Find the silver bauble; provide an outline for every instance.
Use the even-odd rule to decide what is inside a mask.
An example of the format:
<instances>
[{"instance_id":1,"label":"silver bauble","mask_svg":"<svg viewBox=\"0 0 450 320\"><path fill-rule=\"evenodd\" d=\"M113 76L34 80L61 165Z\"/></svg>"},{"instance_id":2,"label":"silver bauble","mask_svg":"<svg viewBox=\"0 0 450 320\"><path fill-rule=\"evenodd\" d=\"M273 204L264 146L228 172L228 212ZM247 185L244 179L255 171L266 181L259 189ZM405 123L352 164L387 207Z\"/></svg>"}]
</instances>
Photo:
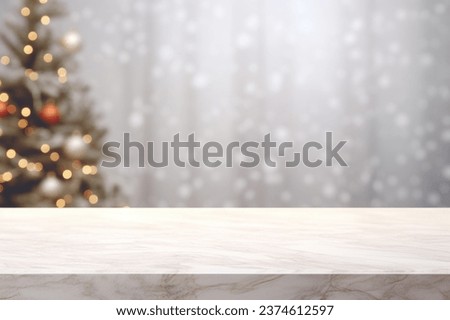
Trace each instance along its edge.
<instances>
[{"instance_id":1,"label":"silver bauble","mask_svg":"<svg viewBox=\"0 0 450 320\"><path fill-rule=\"evenodd\" d=\"M75 31L69 31L63 36L62 41L63 46L70 51L77 51L81 46L82 41L81 37L79 33Z\"/></svg>"},{"instance_id":2,"label":"silver bauble","mask_svg":"<svg viewBox=\"0 0 450 320\"><path fill-rule=\"evenodd\" d=\"M54 176L47 176L41 183L39 186L39 190L40 194L41 194L47 198L49 198L53 199L58 197L63 193L62 191L63 187L63 183Z\"/></svg>"},{"instance_id":3,"label":"silver bauble","mask_svg":"<svg viewBox=\"0 0 450 320\"><path fill-rule=\"evenodd\" d=\"M81 136L77 135L72 135L74 136L69 137L66 141L63 148L65 155L66 155L71 159L77 160L82 159L85 155L88 149L88 145L86 144Z\"/></svg>"}]
</instances>

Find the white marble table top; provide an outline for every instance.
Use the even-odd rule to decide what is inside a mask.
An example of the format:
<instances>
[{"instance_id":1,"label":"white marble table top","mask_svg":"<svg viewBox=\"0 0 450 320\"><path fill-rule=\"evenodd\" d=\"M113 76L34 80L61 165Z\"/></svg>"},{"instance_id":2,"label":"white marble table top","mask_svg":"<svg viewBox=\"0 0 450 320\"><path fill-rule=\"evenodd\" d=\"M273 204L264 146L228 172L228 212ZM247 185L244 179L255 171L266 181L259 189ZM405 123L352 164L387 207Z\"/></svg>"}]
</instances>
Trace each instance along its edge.
<instances>
[{"instance_id":1,"label":"white marble table top","mask_svg":"<svg viewBox=\"0 0 450 320\"><path fill-rule=\"evenodd\" d=\"M49 209L0 209L0 274L353 274L450 274L450 209L69 209L65 210Z\"/></svg>"}]
</instances>

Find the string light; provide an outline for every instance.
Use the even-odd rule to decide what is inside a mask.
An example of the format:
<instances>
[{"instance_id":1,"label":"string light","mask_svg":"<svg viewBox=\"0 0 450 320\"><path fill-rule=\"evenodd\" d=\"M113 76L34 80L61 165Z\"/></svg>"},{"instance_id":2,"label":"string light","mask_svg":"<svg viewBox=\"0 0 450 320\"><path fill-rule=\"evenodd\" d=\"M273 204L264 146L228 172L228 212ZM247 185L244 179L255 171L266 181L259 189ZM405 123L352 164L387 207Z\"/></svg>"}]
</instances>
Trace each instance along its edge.
<instances>
[{"instance_id":1,"label":"string light","mask_svg":"<svg viewBox=\"0 0 450 320\"><path fill-rule=\"evenodd\" d=\"M63 199L58 199L56 202L56 207L59 208L64 208L66 205L66 201Z\"/></svg>"},{"instance_id":2,"label":"string light","mask_svg":"<svg viewBox=\"0 0 450 320\"><path fill-rule=\"evenodd\" d=\"M46 15L45 15L41 17L41 23L44 25L49 25L50 23L50 17Z\"/></svg>"},{"instance_id":3,"label":"string light","mask_svg":"<svg viewBox=\"0 0 450 320\"><path fill-rule=\"evenodd\" d=\"M83 136L83 140L86 144L90 144L91 143L93 139L91 135L87 134Z\"/></svg>"},{"instance_id":4,"label":"string light","mask_svg":"<svg viewBox=\"0 0 450 320\"><path fill-rule=\"evenodd\" d=\"M87 165L83 166L82 170L83 174L88 175L96 175L98 172L98 170L96 166L92 166Z\"/></svg>"},{"instance_id":5,"label":"string light","mask_svg":"<svg viewBox=\"0 0 450 320\"><path fill-rule=\"evenodd\" d=\"M83 174L88 175L90 175L92 173L92 169L91 166L86 165L84 166L83 166L82 170Z\"/></svg>"},{"instance_id":6,"label":"string light","mask_svg":"<svg viewBox=\"0 0 450 320\"><path fill-rule=\"evenodd\" d=\"M47 144L43 144L40 149L42 153L46 154L47 153L50 151L50 146Z\"/></svg>"},{"instance_id":7,"label":"string light","mask_svg":"<svg viewBox=\"0 0 450 320\"><path fill-rule=\"evenodd\" d=\"M26 159L21 159L20 161L19 159L18 166L23 169L27 168L28 162Z\"/></svg>"},{"instance_id":8,"label":"string light","mask_svg":"<svg viewBox=\"0 0 450 320\"><path fill-rule=\"evenodd\" d=\"M58 73L60 83L66 83L67 81L67 70L64 68L62 67L57 70L57 75Z\"/></svg>"},{"instance_id":9,"label":"string light","mask_svg":"<svg viewBox=\"0 0 450 320\"><path fill-rule=\"evenodd\" d=\"M29 74L29 79L33 81L37 81L39 78L39 74L37 72L33 71Z\"/></svg>"},{"instance_id":10,"label":"string light","mask_svg":"<svg viewBox=\"0 0 450 320\"><path fill-rule=\"evenodd\" d=\"M8 182L10 182L13 178L13 177L12 173L8 171L8 172L3 173L2 177L3 181Z\"/></svg>"},{"instance_id":11,"label":"string light","mask_svg":"<svg viewBox=\"0 0 450 320\"><path fill-rule=\"evenodd\" d=\"M71 52L74 52L80 49L82 40L80 34L77 32L72 30L66 33L61 40L61 42L65 48Z\"/></svg>"},{"instance_id":12,"label":"string light","mask_svg":"<svg viewBox=\"0 0 450 320\"><path fill-rule=\"evenodd\" d=\"M67 75L67 70L65 68L61 67L62 68L59 68L57 72L60 77L66 77Z\"/></svg>"},{"instance_id":13,"label":"string light","mask_svg":"<svg viewBox=\"0 0 450 320\"><path fill-rule=\"evenodd\" d=\"M51 161L56 162L60 159L60 155L56 152L52 152L54 153L51 153L50 157Z\"/></svg>"},{"instance_id":14,"label":"string light","mask_svg":"<svg viewBox=\"0 0 450 320\"><path fill-rule=\"evenodd\" d=\"M44 54L43 59L46 63L51 63L53 60L53 55L49 53L45 53L47 54Z\"/></svg>"},{"instance_id":15,"label":"string light","mask_svg":"<svg viewBox=\"0 0 450 320\"><path fill-rule=\"evenodd\" d=\"M43 170L43 164L39 162L37 163L35 163L35 171L39 171L39 172Z\"/></svg>"},{"instance_id":16,"label":"string light","mask_svg":"<svg viewBox=\"0 0 450 320\"><path fill-rule=\"evenodd\" d=\"M15 150L11 149L7 150L6 154L7 158L12 159L14 159L15 158L17 154Z\"/></svg>"},{"instance_id":17,"label":"string light","mask_svg":"<svg viewBox=\"0 0 450 320\"><path fill-rule=\"evenodd\" d=\"M18 127L21 129L25 129L28 125L28 121L24 119L22 119L18 121Z\"/></svg>"},{"instance_id":18,"label":"string light","mask_svg":"<svg viewBox=\"0 0 450 320\"><path fill-rule=\"evenodd\" d=\"M39 74L35 71L31 69L27 69L25 70L25 74L30 80L34 81L38 80L39 76Z\"/></svg>"},{"instance_id":19,"label":"string light","mask_svg":"<svg viewBox=\"0 0 450 320\"><path fill-rule=\"evenodd\" d=\"M36 171L36 167L35 163L29 162L27 165L27 170L30 171Z\"/></svg>"},{"instance_id":20,"label":"string light","mask_svg":"<svg viewBox=\"0 0 450 320\"><path fill-rule=\"evenodd\" d=\"M4 65L8 65L10 62L11 61L9 57L7 56L2 56L0 59L0 63Z\"/></svg>"},{"instance_id":21,"label":"string light","mask_svg":"<svg viewBox=\"0 0 450 320\"><path fill-rule=\"evenodd\" d=\"M29 31L28 38L31 41L36 41L38 37L38 35L35 31L31 31L30 33Z\"/></svg>"},{"instance_id":22,"label":"string light","mask_svg":"<svg viewBox=\"0 0 450 320\"><path fill-rule=\"evenodd\" d=\"M6 93L0 93L0 101L5 103L8 102L9 98L9 95Z\"/></svg>"},{"instance_id":23,"label":"string light","mask_svg":"<svg viewBox=\"0 0 450 320\"><path fill-rule=\"evenodd\" d=\"M29 117L31 114L31 109L27 107L24 107L21 111L22 116L25 117Z\"/></svg>"},{"instance_id":24,"label":"string light","mask_svg":"<svg viewBox=\"0 0 450 320\"><path fill-rule=\"evenodd\" d=\"M68 170L64 170L63 174L63 178L67 180L71 179L72 177L72 171Z\"/></svg>"},{"instance_id":25,"label":"string light","mask_svg":"<svg viewBox=\"0 0 450 320\"><path fill-rule=\"evenodd\" d=\"M30 45L26 45L23 50L25 54L29 55L33 53L33 47Z\"/></svg>"},{"instance_id":26,"label":"string light","mask_svg":"<svg viewBox=\"0 0 450 320\"><path fill-rule=\"evenodd\" d=\"M22 16L27 17L31 14L31 12L29 8L27 7L23 7L21 10L21 12Z\"/></svg>"},{"instance_id":27,"label":"string light","mask_svg":"<svg viewBox=\"0 0 450 320\"><path fill-rule=\"evenodd\" d=\"M97 195L93 194L91 195L90 195L88 200L90 204L94 205L98 203L98 199L99 200Z\"/></svg>"},{"instance_id":28,"label":"string light","mask_svg":"<svg viewBox=\"0 0 450 320\"><path fill-rule=\"evenodd\" d=\"M45 4L49 1L47 0L40 0L38 1L42 4Z\"/></svg>"}]
</instances>

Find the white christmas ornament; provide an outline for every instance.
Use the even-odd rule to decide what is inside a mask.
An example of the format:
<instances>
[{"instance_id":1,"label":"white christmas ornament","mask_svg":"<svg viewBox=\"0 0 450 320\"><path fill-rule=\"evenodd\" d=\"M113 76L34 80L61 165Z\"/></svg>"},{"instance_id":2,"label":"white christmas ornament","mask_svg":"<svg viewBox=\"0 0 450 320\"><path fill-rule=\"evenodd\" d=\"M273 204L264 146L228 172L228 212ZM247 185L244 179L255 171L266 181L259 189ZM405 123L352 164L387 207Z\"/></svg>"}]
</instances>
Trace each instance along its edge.
<instances>
[{"instance_id":1,"label":"white christmas ornament","mask_svg":"<svg viewBox=\"0 0 450 320\"><path fill-rule=\"evenodd\" d=\"M43 180L39 186L39 192L44 196L48 198L56 198L60 195L62 194L62 189L63 185L61 181L59 180L54 176L48 176Z\"/></svg>"},{"instance_id":2,"label":"white christmas ornament","mask_svg":"<svg viewBox=\"0 0 450 320\"><path fill-rule=\"evenodd\" d=\"M75 135L68 138L64 145L64 151L67 156L72 159L79 159L83 157L86 153L88 149L88 145L84 142L82 137L78 135Z\"/></svg>"},{"instance_id":3,"label":"white christmas ornament","mask_svg":"<svg viewBox=\"0 0 450 320\"><path fill-rule=\"evenodd\" d=\"M81 46L82 39L79 33L75 31L68 31L70 32L66 33L62 39L62 43L64 47L71 51L75 51L78 50Z\"/></svg>"}]
</instances>

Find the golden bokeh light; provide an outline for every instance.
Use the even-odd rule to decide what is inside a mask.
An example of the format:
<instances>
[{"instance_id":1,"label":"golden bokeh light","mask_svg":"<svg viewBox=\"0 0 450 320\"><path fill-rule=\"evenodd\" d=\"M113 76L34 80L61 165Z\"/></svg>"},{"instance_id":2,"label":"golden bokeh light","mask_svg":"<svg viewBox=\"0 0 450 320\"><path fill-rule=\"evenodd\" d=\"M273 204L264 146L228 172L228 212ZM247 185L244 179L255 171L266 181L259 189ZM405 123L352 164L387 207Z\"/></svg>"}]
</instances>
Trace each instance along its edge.
<instances>
[{"instance_id":1,"label":"golden bokeh light","mask_svg":"<svg viewBox=\"0 0 450 320\"><path fill-rule=\"evenodd\" d=\"M25 159L21 159L20 161L19 159L18 165L20 168L25 169L27 167L28 163L29 162Z\"/></svg>"},{"instance_id":2,"label":"golden bokeh light","mask_svg":"<svg viewBox=\"0 0 450 320\"><path fill-rule=\"evenodd\" d=\"M18 121L18 127L21 129L25 129L28 125L28 121L24 119L22 119Z\"/></svg>"},{"instance_id":3,"label":"golden bokeh light","mask_svg":"<svg viewBox=\"0 0 450 320\"><path fill-rule=\"evenodd\" d=\"M34 72L31 72L29 76L30 80L35 81L39 79L39 74L37 72L33 71Z\"/></svg>"},{"instance_id":4,"label":"golden bokeh light","mask_svg":"<svg viewBox=\"0 0 450 320\"><path fill-rule=\"evenodd\" d=\"M12 173L8 171L8 172L3 173L2 177L3 181L8 182L10 182L13 178L13 177Z\"/></svg>"},{"instance_id":5,"label":"golden bokeh light","mask_svg":"<svg viewBox=\"0 0 450 320\"><path fill-rule=\"evenodd\" d=\"M72 171L68 170L64 170L63 174L63 178L67 180L71 179L72 177Z\"/></svg>"},{"instance_id":6,"label":"golden bokeh light","mask_svg":"<svg viewBox=\"0 0 450 320\"><path fill-rule=\"evenodd\" d=\"M43 164L39 162L35 164L35 171L42 171L43 169Z\"/></svg>"},{"instance_id":7,"label":"golden bokeh light","mask_svg":"<svg viewBox=\"0 0 450 320\"><path fill-rule=\"evenodd\" d=\"M93 194L91 195L90 195L88 200L90 204L94 205L98 203L99 200L97 195Z\"/></svg>"},{"instance_id":8,"label":"golden bokeh light","mask_svg":"<svg viewBox=\"0 0 450 320\"><path fill-rule=\"evenodd\" d=\"M23 52L28 55L32 54L33 52L34 51L32 46L30 45L25 45L23 49Z\"/></svg>"},{"instance_id":9,"label":"golden bokeh light","mask_svg":"<svg viewBox=\"0 0 450 320\"><path fill-rule=\"evenodd\" d=\"M10 62L11 61L9 57L7 56L2 56L0 59L0 63L4 65L8 65Z\"/></svg>"},{"instance_id":10,"label":"golden bokeh light","mask_svg":"<svg viewBox=\"0 0 450 320\"><path fill-rule=\"evenodd\" d=\"M66 77L67 75L67 70L65 68L61 67L62 68L59 68L57 72L59 77Z\"/></svg>"},{"instance_id":11,"label":"golden bokeh light","mask_svg":"<svg viewBox=\"0 0 450 320\"><path fill-rule=\"evenodd\" d=\"M53 55L49 53L45 53L47 54L44 54L43 59L46 63L51 63L53 60Z\"/></svg>"},{"instance_id":12,"label":"golden bokeh light","mask_svg":"<svg viewBox=\"0 0 450 320\"><path fill-rule=\"evenodd\" d=\"M51 148L50 147L48 144L43 144L40 149L42 153L46 154L47 153L49 152Z\"/></svg>"},{"instance_id":13,"label":"golden bokeh light","mask_svg":"<svg viewBox=\"0 0 450 320\"><path fill-rule=\"evenodd\" d=\"M22 116L25 117L29 117L31 114L31 109L27 107L24 107L21 111Z\"/></svg>"},{"instance_id":14,"label":"golden bokeh light","mask_svg":"<svg viewBox=\"0 0 450 320\"><path fill-rule=\"evenodd\" d=\"M54 153L51 153L50 158L53 162L55 162L59 160L60 159L60 155L56 152L52 152Z\"/></svg>"},{"instance_id":15,"label":"golden bokeh light","mask_svg":"<svg viewBox=\"0 0 450 320\"><path fill-rule=\"evenodd\" d=\"M35 31L31 31L30 33L29 31L28 38L31 41L36 41L38 39L38 35Z\"/></svg>"},{"instance_id":16,"label":"golden bokeh light","mask_svg":"<svg viewBox=\"0 0 450 320\"><path fill-rule=\"evenodd\" d=\"M39 78L39 74L36 72L35 71L31 71L28 76L30 80L35 81L37 81Z\"/></svg>"},{"instance_id":17,"label":"golden bokeh light","mask_svg":"<svg viewBox=\"0 0 450 320\"><path fill-rule=\"evenodd\" d=\"M90 175L92 173L92 169L91 166L86 165L84 166L83 166L82 170L83 174L88 175Z\"/></svg>"},{"instance_id":18,"label":"golden bokeh light","mask_svg":"<svg viewBox=\"0 0 450 320\"><path fill-rule=\"evenodd\" d=\"M30 161L27 165L27 170L30 171L36 171L36 167L35 163L31 162Z\"/></svg>"},{"instance_id":19,"label":"golden bokeh light","mask_svg":"<svg viewBox=\"0 0 450 320\"><path fill-rule=\"evenodd\" d=\"M4 103L8 102L9 98L9 95L6 93L0 93L0 102L4 102Z\"/></svg>"},{"instance_id":20,"label":"golden bokeh light","mask_svg":"<svg viewBox=\"0 0 450 320\"><path fill-rule=\"evenodd\" d=\"M44 25L49 25L50 23L50 17L46 15L44 15L41 19L41 23Z\"/></svg>"},{"instance_id":21,"label":"golden bokeh light","mask_svg":"<svg viewBox=\"0 0 450 320\"><path fill-rule=\"evenodd\" d=\"M91 143L93 139L91 135L87 134L83 136L83 140L86 144L90 144Z\"/></svg>"},{"instance_id":22,"label":"golden bokeh light","mask_svg":"<svg viewBox=\"0 0 450 320\"><path fill-rule=\"evenodd\" d=\"M64 208L66 205L66 201L63 199L58 199L56 202L56 207L59 208Z\"/></svg>"},{"instance_id":23,"label":"golden bokeh light","mask_svg":"<svg viewBox=\"0 0 450 320\"><path fill-rule=\"evenodd\" d=\"M17 154L15 150L14 149L11 149L7 150L6 154L7 158L12 159L14 159L15 158Z\"/></svg>"},{"instance_id":24,"label":"golden bokeh light","mask_svg":"<svg viewBox=\"0 0 450 320\"><path fill-rule=\"evenodd\" d=\"M31 10L27 7L23 7L21 10L21 12L22 16L27 17L31 14Z\"/></svg>"}]
</instances>

